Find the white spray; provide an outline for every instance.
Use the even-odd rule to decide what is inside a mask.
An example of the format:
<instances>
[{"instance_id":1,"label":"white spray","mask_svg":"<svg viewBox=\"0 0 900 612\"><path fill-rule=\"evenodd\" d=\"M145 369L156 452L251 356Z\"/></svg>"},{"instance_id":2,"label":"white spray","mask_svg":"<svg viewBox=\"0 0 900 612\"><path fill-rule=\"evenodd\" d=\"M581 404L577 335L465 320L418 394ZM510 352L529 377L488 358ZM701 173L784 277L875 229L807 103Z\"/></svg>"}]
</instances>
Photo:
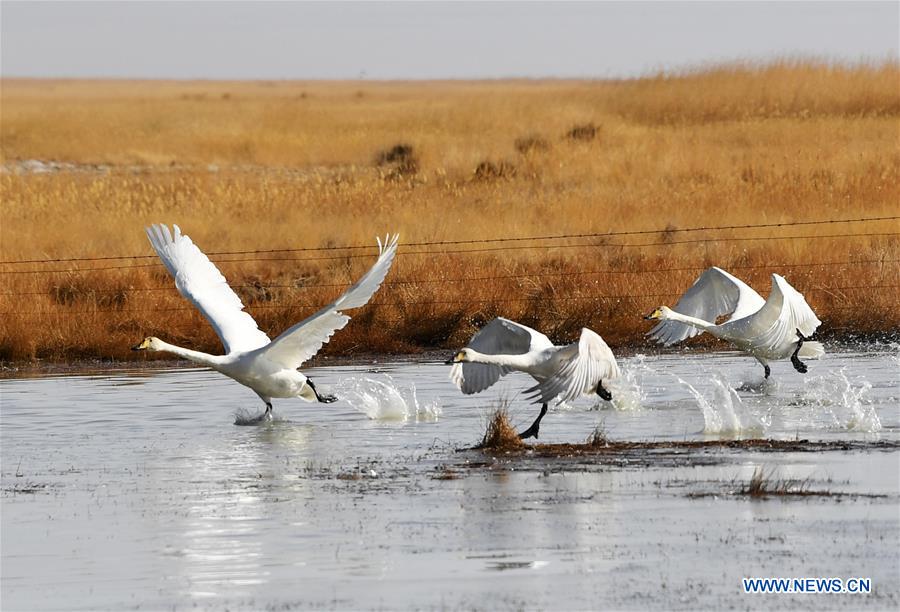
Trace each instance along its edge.
<instances>
[{"instance_id":1,"label":"white spray","mask_svg":"<svg viewBox=\"0 0 900 612\"><path fill-rule=\"evenodd\" d=\"M367 377L346 379L338 385L339 397L371 419L376 420L403 422L412 419L416 421L436 421L442 413L440 400L436 397L427 402L420 402L414 384L410 383L408 388L399 388L390 376L384 375L385 381Z\"/></svg>"}]
</instances>

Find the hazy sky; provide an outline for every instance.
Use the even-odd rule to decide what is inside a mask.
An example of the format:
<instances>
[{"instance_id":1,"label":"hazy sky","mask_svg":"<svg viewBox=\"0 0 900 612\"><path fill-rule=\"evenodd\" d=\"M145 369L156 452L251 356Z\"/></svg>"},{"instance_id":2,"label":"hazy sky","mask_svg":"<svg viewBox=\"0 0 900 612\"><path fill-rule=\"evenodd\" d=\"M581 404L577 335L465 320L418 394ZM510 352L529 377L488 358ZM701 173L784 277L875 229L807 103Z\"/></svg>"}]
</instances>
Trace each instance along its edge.
<instances>
[{"instance_id":1,"label":"hazy sky","mask_svg":"<svg viewBox=\"0 0 900 612\"><path fill-rule=\"evenodd\" d=\"M353 78L390 79L524 77L614 77L639 75L649 71L737 59L764 59L776 56L811 56L848 61L900 56L900 2L393 2L22 2L3 0L0 4L0 70L3 76L177 78Z\"/></svg>"}]
</instances>

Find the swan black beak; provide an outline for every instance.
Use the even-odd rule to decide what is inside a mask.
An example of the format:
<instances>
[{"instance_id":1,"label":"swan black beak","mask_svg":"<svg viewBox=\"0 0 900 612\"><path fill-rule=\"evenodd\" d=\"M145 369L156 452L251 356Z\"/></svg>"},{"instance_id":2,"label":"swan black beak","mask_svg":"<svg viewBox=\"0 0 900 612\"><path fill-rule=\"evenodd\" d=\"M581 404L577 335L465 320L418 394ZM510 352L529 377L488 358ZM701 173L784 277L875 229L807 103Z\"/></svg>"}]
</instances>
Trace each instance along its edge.
<instances>
[{"instance_id":1,"label":"swan black beak","mask_svg":"<svg viewBox=\"0 0 900 612\"><path fill-rule=\"evenodd\" d=\"M145 350L141 344L131 347L132 352L133 351L138 351Z\"/></svg>"},{"instance_id":2,"label":"swan black beak","mask_svg":"<svg viewBox=\"0 0 900 612\"><path fill-rule=\"evenodd\" d=\"M452 365L456 363L457 363L456 358L456 354L453 355L455 356L453 356L444 362L445 365Z\"/></svg>"},{"instance_id":3,"label":"swan black beak","mask_svg":"<svg viewBox=\"0 0 900 612\"><path fill-rule=\"evenodd\" d=\"M645 320L654 320L651 313L651 314L646 315L642 318Z\"/></svg>"}]
</instances>

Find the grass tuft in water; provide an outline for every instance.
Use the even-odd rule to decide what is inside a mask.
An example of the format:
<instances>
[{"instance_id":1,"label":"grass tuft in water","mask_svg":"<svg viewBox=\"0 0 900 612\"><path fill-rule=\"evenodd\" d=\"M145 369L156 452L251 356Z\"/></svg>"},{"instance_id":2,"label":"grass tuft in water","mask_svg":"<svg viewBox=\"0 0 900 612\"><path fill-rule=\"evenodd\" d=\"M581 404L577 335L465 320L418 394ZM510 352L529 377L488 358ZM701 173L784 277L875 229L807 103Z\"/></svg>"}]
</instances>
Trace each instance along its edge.
<instances>
[{"instance_id":1,"label":"grass tuft in water","mask_svg":"<svg viewBox=\"0 0 900 612\"><path fill-rule=\"evenodd\" d=\"M739 491L740 494L758 498L773 496L807 495L811 493L809 489L810 479L799 480L795 479L783 479L775 477L775 470L766 470L761 467L756 467L748 484Z\"/></svg>"},{"instance_id":2,"label":"grass tuft in water","mask_svg":"<svg viewBox=\"0 0 900 612\"><path fill-rule=\"evenodd\" d=\"M604 447L609 447L609 439L607 430L606 430L604 422L600 421L586 441L586 445L593 448Z\"/></svg>"},{"instance_id":3,"label":"grass tuft in water","mask_svg":"<svg viewBox=\"0 0 900 612\"><path fill-rule=\"evenodd\" d=\"M488 422L486 430L482 441L478 448L483 450L503 452L522 449L525 445L510 422L506 403L504 403L496 409Z\"/></svg>"}]
</instances>

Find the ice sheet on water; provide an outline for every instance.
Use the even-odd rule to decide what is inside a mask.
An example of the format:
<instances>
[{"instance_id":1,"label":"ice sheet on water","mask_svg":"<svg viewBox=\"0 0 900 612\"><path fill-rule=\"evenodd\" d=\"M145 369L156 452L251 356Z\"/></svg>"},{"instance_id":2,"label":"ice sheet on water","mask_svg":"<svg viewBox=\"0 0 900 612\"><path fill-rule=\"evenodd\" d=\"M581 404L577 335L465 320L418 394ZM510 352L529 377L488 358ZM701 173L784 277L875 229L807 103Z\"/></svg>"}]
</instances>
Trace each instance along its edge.
<instances>
[{"instance_id":1,"label":"ice sheet on water","mask_svg":"<svg viewBox=\"0 0 900 612\"><path fill-rule=\"evenodd\" d=\"M420 421L435 421L443 414L439 398L435 397L420 403L414 383L410 383L405 387L397 385L389 375L382 375L383 379L367 377L346 379L335 387L336 395L373 420L395 421L402 422L409 420Z\"/></svg>"}]
</instances>

